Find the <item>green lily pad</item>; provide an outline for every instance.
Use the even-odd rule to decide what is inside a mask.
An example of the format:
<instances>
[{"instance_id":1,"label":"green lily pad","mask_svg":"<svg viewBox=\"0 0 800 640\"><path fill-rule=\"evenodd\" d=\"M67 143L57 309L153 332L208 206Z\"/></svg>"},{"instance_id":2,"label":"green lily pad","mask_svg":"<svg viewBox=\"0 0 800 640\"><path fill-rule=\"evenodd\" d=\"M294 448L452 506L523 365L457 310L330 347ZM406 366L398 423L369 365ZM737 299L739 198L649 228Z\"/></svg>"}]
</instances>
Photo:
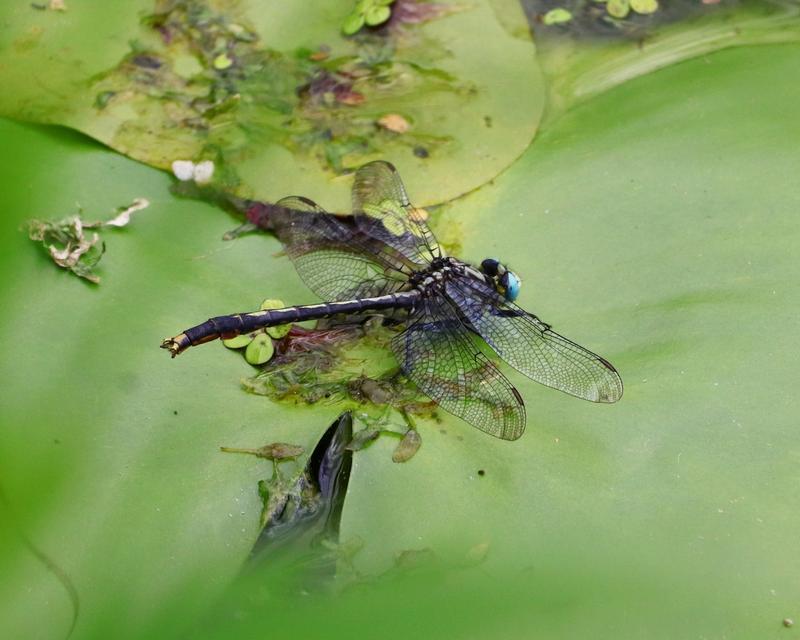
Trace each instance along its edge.
<instances>
[{"instance_id":1,"label":"green lily pad","mask_svg":"<svg viewBox=\"0 0 800 640\"><path fill-rule=\"evenodd\" d=\"M509 374L528 404L528 432L514 443L496 441L452 418L417 421L424 445L407 465L390 462L396 439L382 438L355 454L343 516L337 576L357 581L335 598L286 591L287 581L261 579L247 592L228 591L236 609L217 610L211 604L238 572L257 534L264 461L219 453L222 443L289 442L310 452L338 409L333 405L289 406L242 393L237 382L250 368L215 343L192 349L172 362L157 346L160 339L217 313L249 308L254 295L273 295L294 304L314 301L272 239L259 234L219 244L231 221L209 206L172 197L168 178L69 132L2 123L5 232L0 238L4 392L0 441L3 524L13 523L70 578L81 603L75 637L248 637L270 631L317 638L339 628L381 629L391 639L425 631L445 637L507 637L510 629L534 630L543 637L770 637L788 632L781 621L796 614L800 560L793 554L800 518L792 507L797 469L796 323L799 289L797 193L800 85L788 81L800 66L800 46L735 48L658 71L598 95L551 123L524 156L494 182L431 216L435 232L458 233L466 260L498 255L525 280L519 302L572 338L608 357L622 371L627 394L616 406L592 406ZM141 196L152 202L147 216L118 234L109 234L102 287L91 287L52 265L18 228L32 215L46 220L78 202L105 211ZM6 529L0 527L0 618L9 637L63 637L72 617L69 594L57 574ZM260 616L248 615L249 603L261 593L269 596ZM296 576L296 565L279 565L283 579ZM447 593L448 625L442 628L442 593ZM418 183L406 179L412 198Z\"/></svg>"},{"instance_id":2,"label":"green lily pad","mask_svg":"<svg viewBox=\"0 0 800 640\"><path fill-rule=\"evenodd\" d=\"M87 2L61 14L11 7L0 8L6 36L0 42L1 114L16 118L71 126L140 161L169 170L175 161L214 161L214 185L241 196L276 201L292 190L342 210L349 209L349 183L339 177L368 160L382 158L395 162L408 178L418 179L417 202L422 205L454 198L487 182L519 156L533 136L542 112L544 89L520 7L503 0L484 0L467 5L442 3L419 6L413 20L401 21L384 34L344 39L338 29L352 8L351 0L278 3L133 0L121 11L108 10L107 3ZM384 114L397 111L407 114L415 128L401 135L375 125ZM383 16L390 8L378 4L368 11L371 21ZM323 46L328 53L320 57L312 54Z\"/></svg>"},{"instance_id":3,"label":"green lily pad","mask_svg":"<svg viewBox=\"0 0 800 640\"><path fill-rule=\"evenodd\" d=\"M4 150L0 165L7 186L0 195L5 231L0 239L2 329L11 332L3 347L4 394L0 435L0 542L0 619L9 638L66 637L72 615L70 597L58 572L65 574L77 592L79 611L76 636L113 635L120 637L163 637L186 623L182 618L155 621L151 614L138 615L125 630L110 631L128 611L149 609L178 588L197 616L238 571L258 532L259 499L256 482L264 476L264 461L220 453L219 445L276 441L295 443L310 452L337 412L330 405L304 408L268 404L264 398L244 394L238 380L253 373L250 366L215 342L171 360L158 346L159 340L219 312L250 308L259 291L299 303L314 301L285 258L273 257L281 246L267 235L242 239L232 245L219 241L231 221L215 207L171 196L169 176L118 155L78 134L63 129L35 127L0 121L0 137ZM141 196L150 200L150 208L125 229L106 234L107 255L97 268L103 284L94 288L55 265L28 237L22 225L28 218L52 219L80 203L87 212L108 212ZM14 525L56 568L49 568L7 526Z\"/></svg>"},{"instance_id":4,"label":"green lily pad","mask_svg":"<svg viewBox=\"0 0 800 640\"><path fill-rule=\"evenodd\" d=\"M800 67L800 46L736 48L658 71L618 87L569 112L543 132L523 158L489 187L449 206L438 222L468 230L497 228L498 212L505 212L501 233L465 233L464 258L499 257L524 278L519 302L570 337L604 355L619 368L626 385L625 397L607 408L581 402L512 376L528 406L528 431L516 444L497 442L457 422L418 425L425 444L408 467L387 462L393 443L381 439L358 456L341 536L359 535L366 543L354 561L361 572L387 571L399 550L427 547L450 559L479 543L491 544L485 567L509 578L514 586L481 575L457 599L455 628L475 629L491 612L504 620L481 633L501 638L509 620L544 637L628 637L722 637L729 629L746 638L782 634L781 620L797 608L799 559L785 551L794 547L800 518L793 505L798 451L796 381L800 268L795 249L800 239L796 177L800 172L800 120L794 117L800 84L786 82ZM362 610L388 598L389 587ZM378 624L376 612L361 623ZM413 513L397 506L413 501Z\"/></svg>"},{"instance_id":5,"label":"green lily pad","mask_svg":"<svg viewBox=\"0 0 800 640\"><path fill-rule=\"evenodd\" d=\"M642 27L635 21L628 21L636 30L626 37L596 39L587 41L556 29L537 29L538 58L548 79L548 115L554 119L567 109L635 78L676 63L730 47L795 42L800 41L800 23L795 4L781 0L767 0L715 7L680 21ZM622 0L615 10L622 11L628 0ZM648 3L641 1L636 5L646 10ZM613 16L610 0L607 11Z\"/></svg>"}]
</instances>

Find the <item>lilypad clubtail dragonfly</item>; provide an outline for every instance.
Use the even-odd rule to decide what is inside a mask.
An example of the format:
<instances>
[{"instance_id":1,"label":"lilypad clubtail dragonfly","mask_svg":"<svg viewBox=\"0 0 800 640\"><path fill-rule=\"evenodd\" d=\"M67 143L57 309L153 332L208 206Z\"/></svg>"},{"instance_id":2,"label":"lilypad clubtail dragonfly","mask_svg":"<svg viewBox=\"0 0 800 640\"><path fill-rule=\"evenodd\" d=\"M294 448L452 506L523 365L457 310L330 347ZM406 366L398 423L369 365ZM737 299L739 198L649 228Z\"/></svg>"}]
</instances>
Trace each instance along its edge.
<instances>
[{"instance_id":1,"label":"lilypad clubtail dragonfly","mask_svg":"<svg viewBox=\"0 0 800 640\"><path fill-rule=\"evenodd\" d=\"M391 348L404 374L441 407L491 435L508 440L517 439L525 429L524 399L481 347L481 340L507 363L535 381L586 400L608 403L617 401L623 393L622 380L610 362L558 334L549 325L514 304L522 281L496 259L485 259L478 268L445 254L425 221L425 212L412 207L395 167L379 160L357 170L352 191L353 216L332 215L308 199L295 196L285 198L274 205L272 227L302 279L317 295L330 302L271 310L262 310L215 317L161 343L175 357L189 347L220 338L228 338L265 327L348 314L397 310L406 315L404 330L391 340Z\"/></svg>"}]
</instances>

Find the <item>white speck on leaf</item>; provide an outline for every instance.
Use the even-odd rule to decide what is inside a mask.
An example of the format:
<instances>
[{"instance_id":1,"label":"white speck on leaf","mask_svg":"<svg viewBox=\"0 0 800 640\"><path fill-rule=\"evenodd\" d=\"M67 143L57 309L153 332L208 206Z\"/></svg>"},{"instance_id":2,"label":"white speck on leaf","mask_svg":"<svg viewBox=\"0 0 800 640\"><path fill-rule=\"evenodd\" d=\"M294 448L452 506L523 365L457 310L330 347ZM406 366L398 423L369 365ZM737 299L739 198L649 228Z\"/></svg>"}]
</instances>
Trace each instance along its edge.
<instances>
[{"instance_id":1,"label":"white speck on leaf","mask_svg":"<svg viewBox=\"0 0 800 640\"><path fill-rule=\"evenodd\" d=\"M193 180L198 184L204 184L209 182L213 176L215 169L214 161L209 160L205 160L195 164L195 163L189 160L177 160L172 162L171 166L173 174L179 181L188 181Z\"/></svg>"},{"instance_id":2,"label":"white speck on leaf","mask_svg":"<svg viewBox=\"0 0 800 640\"><path fill-rule=\"evenodd\" d=\"M215 168L214 162L210 160L206 160L195 164L193 171L193 175L194 179L197 184L204 184L209 182L213 176Z\"/></svg>"},{"instance_id":3,"label":"white speck on leaf","mask_svg":"<svg viewBox=\"0 0 800 640\"><path fill-rule=\"evenodd\" d=\"M195 165L192 161L184 160L177 160L172 162L171 166L173 173L178 180L184 181L188 181L193 178Z\"/></svg>"}]
</instances>

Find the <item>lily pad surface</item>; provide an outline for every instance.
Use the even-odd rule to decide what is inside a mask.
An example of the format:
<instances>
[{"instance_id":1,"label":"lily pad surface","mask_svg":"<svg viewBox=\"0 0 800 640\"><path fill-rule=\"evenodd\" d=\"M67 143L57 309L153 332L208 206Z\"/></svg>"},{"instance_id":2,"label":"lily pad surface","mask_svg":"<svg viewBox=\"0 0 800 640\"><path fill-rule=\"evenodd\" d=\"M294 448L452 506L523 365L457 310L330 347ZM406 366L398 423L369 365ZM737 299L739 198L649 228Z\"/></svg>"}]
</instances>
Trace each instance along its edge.
<instances>
[{"instance_id":1,"label":"lily pad surface","mask_svg":"<svg viewBox=\"0 0 800 640\"><path fill-rule=\"evenodd\" d=\"M547 26L547 21L537 19L537 0L525 0L525 6L539 45L539 59L548 81L548 115L556 116L572 106L637 77L682 61L731 47L796 42L800 41L799 7L795 0L747 0L743 2L683 2L660 8L654 13L631 20L631 14L646 13L658 5L653 2L630 2L626 0L610 0L606 3L591 2L580 4L587 11L582 20L571 21L572 30L566 31L560 26ZM624 21L602 16L605 11L620 18L628 16Z\"/></svg>"},{"instance_id":2,"label":"lily pad surface","mask_svg":"<svg viewBox=\"0 0 800 640\"><path fill-rule=\"evenodd\" d=\"M416 421L423 446L403 465L391 462L397 439L382 437L354 454L340 535L338 584L349 585L337 597L285 591L298 566L276 562L257 580L231 586L258 534L258 481L267 476L264 460L221 453L218 447L255 447L274 441L311 449L339 412L337 405L292 406L242 393L238 381L253 371L239 355L216 343L194 349L172 362L158 346L161 338L212 315L240 310L269 295L293 304L314 301L272 238L255 234L224 245L219 239L232 223L211 206L171 196L167 177L66 131L2 123L4 192L0 290L4 393L0 450L2 496L0 615L11 637L62 637L72 625L75 608L60 576L66 575L80 598L75 637L174 637L196 628L191 637L330 637L342 628L379 629L383 637L510 637L595 638L784 637L783 619L800 617L799 555L797 393L800 210L800 122L796 116L800 46L789 45L731 48L659 70L592 97L551 124L526 153L494 182L432 215L433 231L458 235L468 261L497 255L524 278L520 304L617 365L626 383L625 397L613 407L584 403L511 374L528 406L528 431L515 443L496 441L452 417ZM19 227L29 217L50 218L79 205L95 218L141 196L152 204L134 224L109 235L98 288L55 268ZM413 199L426 184L412 174L404 177Z\"/></svg>"},{"instance_id":3,"label":"lily pad surface","mask_svg":"<svg viewBox=\"0 0 800 640\"><path fill-rule=\"evenodd\" d=\"M380 158L395 162L408 178L420 183L416 196L419 204L444 201L469 191L493 178L521 154L534 135L543 108L544 88L522 10L514 3L499 0L468 3L420 3L396 0L390 20L346 38L339 27L352 8L351 0L294 2L134 0L120 10L105 3L76 0L64 11L47 11L12 3L0 9L4 27L0 42L0 78L5 89L0 100L0 114L26 120L62 124L80 130L130 157L167 170L176 162L214 162L214 173L206 179L237 195L275 201L290 190L327 203L330 208L348 209L349 181L337 179L368 160ZM404 121L403 131L381 125L389 115Z\"/></svg>"},{"instance_id":4,"label":"lily pad surface","mask_svg":"<svg viewBox=\"0 0 800 640\"><path fill-rule=\"evenodd\" d=\"M115 153L81 135L63 129L26 126L2 121L0 134L5 150L0 169L11 188L3 190L2 279L0 298L3 331L9 331L0 363L5 382L0 420L0 482L2 515L0 557L0 618L9 637L66 637L75 612L61 574L75 587L79 609L75 637L142 637L173 593L194 604L185 613L192 616L235 575L258 534L259 499L256 482L270 475L270 468L258 459L221 453L219 446L254 447L275 441L297 444L309 452L338 413L325 405L308 408L274 404L243 392L238 380L253 373L240 354L219 344L173 361L158 346L162 337L226 309L256 307L267 294L296 302L312 302L286 258L277 258L278 242L265 235L223 244L221 237L232 223L218 208L170 195L168 176ZM53 265L48 255L28 239L23 223L30 217L53 218L79 204L90 218L102 218L119 204L146 197L151 205L130 225L106 235L107 255L97 268L103 282L98 288ZM169 616L159 622L158 638L186 622ZM112 631L124 617L131 623Z\"/></svg>"},{"instance_id":5,"label":"lily pad surface","mask_svg":"<svg viewBox=\"0 0 800 640\"><path fill-rule=\"evenodd\" d=\"M386 571L400 549L431 548L454 564L478 543L491 547L480 578L464 581L463 626L485 637L505 637L509 628L536 629L541 637L779 637L784 617L795 618L800 591L795 494L798 455L796 374L800 269L795 250L799 239L800 122L794 116L800 85L786 81L800 65L800 46L734 48L659 71L618 87L561 117L497 182L451 205L439 223L473 230L502 224L503 234L464 234L464 258L500 257L524 279L519 303L571 338L603 354L618 367L626 385L625 396L614 406L594 406L514 377L528 407L528 431L517 443L497 442L457 422L419 426L425 446L413 460L386 475L388 444L379 441L363 456L357 456L343 535L357 535L368 542L356 559L363 570Z\"/></svg>"}]
</instances>

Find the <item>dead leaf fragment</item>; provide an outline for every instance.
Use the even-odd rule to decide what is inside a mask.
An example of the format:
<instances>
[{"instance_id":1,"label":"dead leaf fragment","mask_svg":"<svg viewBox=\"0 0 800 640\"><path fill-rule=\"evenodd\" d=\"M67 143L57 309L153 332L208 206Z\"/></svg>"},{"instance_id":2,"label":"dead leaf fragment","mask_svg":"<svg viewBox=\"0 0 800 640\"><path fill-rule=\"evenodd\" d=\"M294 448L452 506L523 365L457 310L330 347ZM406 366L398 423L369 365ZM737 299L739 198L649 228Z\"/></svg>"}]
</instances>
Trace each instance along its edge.
<instances>
[{"instance_id":1,"label":"dead leaf fragment","mask_svg":"<svg viewBox=\"0 0 800 640\"><path fill-rule=\"evenodd\" d=\"M409 429L392 454L392 461L396 463L404 463L411 459L417 452L421 445L421 438L416 429Z\"/></svg>"},{"instance_id":2,"label":"dead leaf fragment","mask_svg":"<svg viewBox=\"0 0 800 640\"><path fill-rule=\"evenodd\" d=\"M29 221L27 228L30 239L42 243L55 264L71 271L76 275L96 284L100 279L92 271L99 261L105 250L105 246L98 233L93 233L91 237L87 238L84 233L85 225L78 216L72 216L56 222L33 219Z\"/></svg>"},{"instance_id":3,"label":"dead leaf fragment","mask_svg":"<svg viewBox=\"0 0 800 640\"><path fill-rule=\"evenodd\" d=\"M136 198L133 203L124 209L113 218L103 223L103 226L111 226L119 228L126 226L130 221L130 217L132 213L142 210L148 207L150 204L148 200L144 198Z\"/></svg>"},{"instance_id":4,"label":"dead leaf fragment","mask_svg":"<svg viewBox=\"0 0 800 640\"><path fill-rule=\"evenodd\" d=\"M406 133L410 128L410 124L406 118L399 114L391 113L383 116L377 120L378 124L385 129L399 134Z\"/></svg>"},{"instance_id":5,"label":"dead leaf fragment","mask_svg":"<svg viewBox=\"0 0 800 640\"><path fill-rule=\"evenodd\" d=\"M355 433L346 447L346 450L357 451L362 449L378 438L380 434L380 430L375 428L365 428Z\"/></svg>"},{"instance_id":6,"label":"dead leaf fragment","mask_svg":"<svg viewBox=\"0 0 800 640\"><path fill-rule=\"evenodd\" d=\"M231 453L244 453L270 460L278 461L282 460L293 459L303 454L305 449L302 446L288 443L275 442L256 448L219 447L221 451Z\"/></svg>"},{"instance_id":7,"label":"dead leaf fragment","mask_svg":"<svg viewBox=\"0 0 800 640\"><path fill-rule=\"evenodd\" d=\"M360 105L365 101L365 97L363 94L353 91L343 91L335 94L335 99L340 103L352 106Z\"/></svg>"}]
</instances>

